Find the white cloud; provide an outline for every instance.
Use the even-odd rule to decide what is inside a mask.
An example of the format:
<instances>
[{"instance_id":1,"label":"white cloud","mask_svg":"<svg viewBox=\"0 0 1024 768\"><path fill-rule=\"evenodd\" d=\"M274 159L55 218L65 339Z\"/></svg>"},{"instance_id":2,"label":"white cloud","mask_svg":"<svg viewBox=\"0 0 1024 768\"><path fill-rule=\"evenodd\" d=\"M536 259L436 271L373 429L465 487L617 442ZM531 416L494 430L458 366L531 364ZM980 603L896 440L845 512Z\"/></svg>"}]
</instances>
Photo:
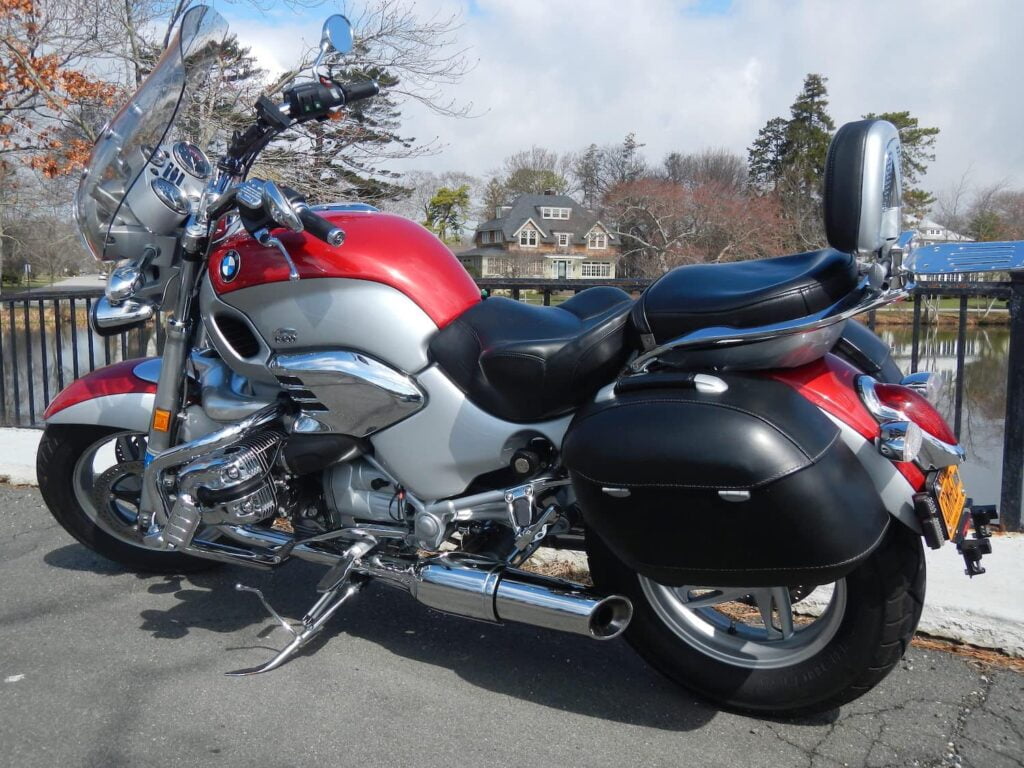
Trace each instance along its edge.
<instances>
[{"instance_id":1,"label":"white cloud","mask_svg":"<svg viewBox=\"0 0 1024 768\"><path fill-rule=\"evenodd\" d=\"M1016 40L1024 26L1024 1L1006 0L735 0L725 13L696 14L693 2L646 0L628 5L610 0L441 0L430 6L463 8L465 25L458 35L458 44L471 46L477 66L451 93L474 105L480 117L464 120L443 119L416 105L406 106L404 131L424 141L436 137L447 146L442 155L414 161L417 168L466 170L480 175L497 166L505 155L535 143L563 151L618 141L634 130L654 162L670 151L721 145L742 154L766 120L785 113L809 71L829 77L830 112L839 124L868 112L908 109L924 123L942 129L926 186L938 191L953 182L970 166L976 184L1005 179L1024 186L1024 107L1017 78L1024 69L1024 49ZM233 27L263 61L277 69L290 65L318 36L319 19L330 11L322 7L294 19L232 19Z\"/></svg>"}]
</instances>

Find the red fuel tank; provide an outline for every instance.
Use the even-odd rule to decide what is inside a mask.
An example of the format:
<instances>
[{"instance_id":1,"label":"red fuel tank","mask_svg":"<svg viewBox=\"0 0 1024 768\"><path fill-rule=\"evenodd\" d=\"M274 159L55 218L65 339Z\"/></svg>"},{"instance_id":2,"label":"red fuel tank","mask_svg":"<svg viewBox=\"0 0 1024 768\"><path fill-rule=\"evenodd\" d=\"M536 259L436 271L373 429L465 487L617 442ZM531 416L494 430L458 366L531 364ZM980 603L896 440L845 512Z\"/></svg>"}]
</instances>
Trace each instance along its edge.
<instances>
[{"instance_id":1,"label":"red fuel tank","mask_svg":"<svg viewBox=\"0 0 1024 768\"><path fill-rule=\"evenodd\" d=\"M379 212L320 210L319 214L345 231L347 237L341 246L333 247L307 234L278 229L274 233L286 247L294 262L302 280L322 278L349 278L383 283L405 294L441 328L480 300L480 290L447 246L421 225L400 216ZM244 230L219 243L210 259L209 271L213 287L219 295L261 284L289 281L289 267L277 248L262 246ZM230 251L237 253L238 263L221 266Z\"/></svg>"}]
</instances>

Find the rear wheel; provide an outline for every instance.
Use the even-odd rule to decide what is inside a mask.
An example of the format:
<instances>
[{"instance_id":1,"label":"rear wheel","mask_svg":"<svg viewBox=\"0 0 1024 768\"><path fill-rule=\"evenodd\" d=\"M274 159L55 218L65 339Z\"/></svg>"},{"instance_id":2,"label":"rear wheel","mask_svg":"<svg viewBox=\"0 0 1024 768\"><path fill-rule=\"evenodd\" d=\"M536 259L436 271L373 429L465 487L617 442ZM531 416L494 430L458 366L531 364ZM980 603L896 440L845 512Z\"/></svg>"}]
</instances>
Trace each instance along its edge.
<instances>
[{"instance_id":1,"label":"rear wheel","mask_svg":"<svg viewBox=\"0 0 1024 768\"><path fill-rule=\"evenodd\" d=\"M137 571L171 573L194 572L212 567L216 563L174 552L151 549L143 545L136 524L140 499L146 435L102 427L84 426L48 426L44 432L37 454L37 471L41 494L52 515L79 542L100 555Z\"/></svg>"},{"instance_id":2,"label":"rear wheel","mask_svg":"<svg viewBox=\"0 0 1024 768\"><path fill-rule=\"evenodd\" d=\"M739 710L785 714L809 713L830 710L867 692L891 671L907 648L920 617L925 589L925 566L920 536L893 521L883 543L848 576L830 585L793 588L667 587L640 576L621 563L594 535L588 536L588 551L594 583L603 590L627 594L634 602L634 618L626 632L627 641L651 664L677 682L722 705Z\"/></svg>"}]
</instances>

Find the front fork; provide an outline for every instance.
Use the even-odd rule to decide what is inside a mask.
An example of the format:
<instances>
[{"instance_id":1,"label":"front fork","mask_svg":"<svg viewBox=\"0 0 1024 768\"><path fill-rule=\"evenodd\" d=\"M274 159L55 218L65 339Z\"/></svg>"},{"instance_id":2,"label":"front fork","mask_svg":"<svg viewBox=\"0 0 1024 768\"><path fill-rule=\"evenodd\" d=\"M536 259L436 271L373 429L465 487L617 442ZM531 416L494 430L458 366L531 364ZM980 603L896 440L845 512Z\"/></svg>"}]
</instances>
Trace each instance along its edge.
<instances>
[{"instance_id":1,"label":"front fork","mask_svg":"<svg viewBox=\"0 0 1024 768\"><path fill-rule=\"evenodd\" d=\"M155 395L153 416L150 423L145 460L145 475L140 510L139 525L143 532L151 531L156 511L164 509L157 495L156 484L151 477L153 459L173 446L177 430L177 421L182 409L185 394L186 362L192 348L197 324L195 296L195 287L202 261L197 257L201 250L193 253L183 252L180 283L175 310L166 325L166 335L162 356L162 362Z\"/></svg>"}]
</instances>

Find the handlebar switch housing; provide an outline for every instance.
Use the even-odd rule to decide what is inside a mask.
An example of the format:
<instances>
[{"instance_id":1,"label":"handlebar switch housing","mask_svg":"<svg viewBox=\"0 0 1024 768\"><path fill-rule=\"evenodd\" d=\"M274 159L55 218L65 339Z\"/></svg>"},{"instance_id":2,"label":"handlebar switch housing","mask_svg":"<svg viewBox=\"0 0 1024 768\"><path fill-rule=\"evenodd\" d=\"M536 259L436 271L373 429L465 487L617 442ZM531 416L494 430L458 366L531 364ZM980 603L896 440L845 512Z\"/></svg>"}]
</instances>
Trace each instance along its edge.
<instances>
[{"instance_id":1,"label":"handlebar switch housing","mask_svg":"<svg viewBox=\"0 0 1024 768\"><path fill-rule=\"evenodd\" d=\"M329 110L345 104L345 95L337 85L327 85L317 82L299 84L286 91L285 95L289 108L289 116L296 120L311 119L325 119Z\"/></svg>"}]
</instances>

